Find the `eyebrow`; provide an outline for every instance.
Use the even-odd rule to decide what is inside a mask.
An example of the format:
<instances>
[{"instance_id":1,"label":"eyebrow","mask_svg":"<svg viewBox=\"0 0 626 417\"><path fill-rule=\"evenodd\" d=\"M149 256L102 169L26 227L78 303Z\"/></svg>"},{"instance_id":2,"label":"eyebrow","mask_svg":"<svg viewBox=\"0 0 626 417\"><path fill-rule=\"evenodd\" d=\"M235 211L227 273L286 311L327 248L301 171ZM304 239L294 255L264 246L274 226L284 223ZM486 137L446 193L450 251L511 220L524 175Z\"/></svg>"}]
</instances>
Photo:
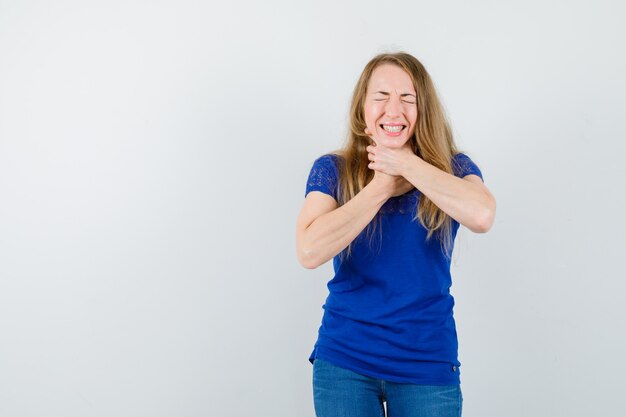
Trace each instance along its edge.
<instances>
[{"instance_id":1,"label":"eyebrow","mask_svg":"<svg viewBox=\"0 0 626 417\"><path fill-rule=\"evenodd\" d=\"M402 97L411 96L415 98L417 97L413 94L409 93L404 93L400 95ZM377 91L373 93L376 94L378 93L381 94L388 96L390 95L390 93L383 91Z\"/></svg>"}]
</instances>

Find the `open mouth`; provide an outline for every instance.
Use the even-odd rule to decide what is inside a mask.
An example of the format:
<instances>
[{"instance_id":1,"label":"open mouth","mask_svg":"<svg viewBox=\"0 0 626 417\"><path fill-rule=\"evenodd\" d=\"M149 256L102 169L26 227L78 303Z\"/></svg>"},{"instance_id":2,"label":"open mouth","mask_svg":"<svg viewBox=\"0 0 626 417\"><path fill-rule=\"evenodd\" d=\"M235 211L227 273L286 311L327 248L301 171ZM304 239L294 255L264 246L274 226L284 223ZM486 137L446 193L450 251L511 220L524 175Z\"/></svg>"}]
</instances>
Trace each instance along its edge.
<instances>
[{"instance_id":1,"label":"open mouth","mask_svg":"<svg viewBox=\"0 0 626 417\"><path fill-rule=\"evenodd\" d=\"M405 129L407 127L404 125L388 125L380 124L379 126L384 130L387 132L392 133L398 133Z\"/></svg>"}]
</instances>

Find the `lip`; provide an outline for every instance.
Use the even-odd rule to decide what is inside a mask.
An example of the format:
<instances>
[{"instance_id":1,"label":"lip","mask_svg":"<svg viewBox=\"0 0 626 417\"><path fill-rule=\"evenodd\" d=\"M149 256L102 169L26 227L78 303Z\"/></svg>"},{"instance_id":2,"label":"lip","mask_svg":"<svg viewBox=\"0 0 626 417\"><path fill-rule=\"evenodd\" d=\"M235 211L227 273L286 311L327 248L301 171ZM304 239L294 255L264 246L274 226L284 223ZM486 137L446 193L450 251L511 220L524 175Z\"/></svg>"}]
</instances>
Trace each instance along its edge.
<instances>
[{"instance_id":1,"label":"lip","mask_svg":"<svg viewBox=\"0 0 626 417\"><path fill-rule=\"evenodd\" d=\"M380 130L382 130L385 135L392 137L397 137L403 134L406 129L406 125L398 124L395 125L387 124L387 126L403 126L403 128L398 132L388 132L384 129L382 128L382 124Z\"/></svg>"},{"instance_id":2,"label":"lip","mask_svg":"<svg viewBox=\"0 0 626 417\"><path fill-rule=\"evenodd\" d=\"M380 129L382 130L385 135L392 137L397 137L403 134L407 127L407 125L400 123L384 123L379 125ZM390 126L403 126L403 127L400 131L396 132L390 132L386 131L383 127L383 125Z\"/></svg>"}]
</instances>

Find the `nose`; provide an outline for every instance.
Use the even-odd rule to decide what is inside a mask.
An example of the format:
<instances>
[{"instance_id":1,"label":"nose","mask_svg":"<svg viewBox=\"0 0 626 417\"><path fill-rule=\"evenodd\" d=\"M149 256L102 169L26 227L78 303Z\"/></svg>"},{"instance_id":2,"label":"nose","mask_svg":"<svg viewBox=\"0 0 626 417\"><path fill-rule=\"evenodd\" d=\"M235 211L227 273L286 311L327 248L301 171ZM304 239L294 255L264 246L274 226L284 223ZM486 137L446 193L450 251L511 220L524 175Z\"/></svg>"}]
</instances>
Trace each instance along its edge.
<instances>
[{"instance_id":1,"label":"nose","mask_svg":"<svg viewBox=\"0 0 626 417\"><path fill-rule=\"evenodd\" d=\"M391 96L387 102L386 104L385 111L388 116L398 116L402 113L401 108L400 97L398 96Z\"/></svg>"}]
</instances>

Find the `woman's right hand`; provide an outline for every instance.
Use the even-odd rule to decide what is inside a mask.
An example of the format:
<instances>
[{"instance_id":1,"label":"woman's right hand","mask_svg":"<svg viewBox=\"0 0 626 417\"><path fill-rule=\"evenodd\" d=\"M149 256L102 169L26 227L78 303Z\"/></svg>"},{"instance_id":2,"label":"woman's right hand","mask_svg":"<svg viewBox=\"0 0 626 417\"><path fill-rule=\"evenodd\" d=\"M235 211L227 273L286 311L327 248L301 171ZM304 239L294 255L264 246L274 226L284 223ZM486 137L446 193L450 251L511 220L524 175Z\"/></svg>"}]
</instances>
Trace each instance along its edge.
<instances>
[{"instance_id":1,"label":"woman's right hand","mask_svg":"<svg viewBox=\"0 0 626 417\"><path fill-rule=\"evenodd\" d=\"M374 170L374 177L371 182L374 182L380 187L391 197L396 197L404 194L414 189L414 186L403 177L401 176L395 176L386 174L380 171Z\"/></svg>"},{"instance_id":2,"label":"woman's right hand","mask_svg":"<svg viewBox=\"0 0 626 417\"><path fill-rule=\"evenodd\" d=\"M415 187L402 176L389 175L380 171L374 170L374 177L372 180L377 186L381 187L386 194L390 197L394 197L402 195L412 190ZM363 132L372 139L372 145L377 146L378 141L367 128Z\"/></svg>"}]
</instances>

